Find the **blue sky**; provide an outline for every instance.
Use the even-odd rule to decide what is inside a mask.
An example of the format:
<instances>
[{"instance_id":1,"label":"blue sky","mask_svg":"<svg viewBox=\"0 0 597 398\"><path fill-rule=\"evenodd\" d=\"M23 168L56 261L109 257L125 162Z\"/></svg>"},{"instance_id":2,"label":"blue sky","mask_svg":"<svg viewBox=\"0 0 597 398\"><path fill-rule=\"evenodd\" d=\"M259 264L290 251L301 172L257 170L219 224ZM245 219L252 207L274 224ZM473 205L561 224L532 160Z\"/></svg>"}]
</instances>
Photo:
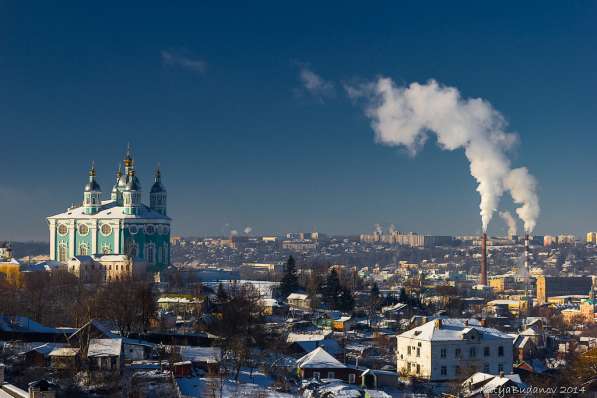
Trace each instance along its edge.
<instances>
[{"instance_id":1,"label":"blue sky","mask_svg":"<svg viewBox=\"0 0 597 398\"><path fill-rule=\"evenodd\" d=\"M432 79L459 89L464 97L483 97L502 113L521 140L510 156L514 167L526 165L539 181L542 209L536 233L570 232L580 234L597 228L597 102L594 97L597 87L597 4L588 1L570 2L380 2L374 6L361 2L239 3L225 7L218 2L181 2L175 7L155 2L93 4L71 1L60 4L0 1L0 136L2 143L0 190L0 239L47 239L46 217L81 199L89 163L95 159L100 183L107 197L127 142L132 143L141 180L147 193L155 163L161 162L175 234L218 234L251 226L256 234L314 229L331 233L357 233L371 230L374 223L395 224L401 230L435 233L479 233L478 196L463 152L443 152L430 142L414 159L401 150L376 144L372 129L361 108L347 97L342 84L388 76L401 84ZM495 216L489 232L504 233L506 226ZM504 196L500 208L512 210L512 202ZM300 72L307 70L322 80L314 82Z\"/></svg>"}]
</instances>

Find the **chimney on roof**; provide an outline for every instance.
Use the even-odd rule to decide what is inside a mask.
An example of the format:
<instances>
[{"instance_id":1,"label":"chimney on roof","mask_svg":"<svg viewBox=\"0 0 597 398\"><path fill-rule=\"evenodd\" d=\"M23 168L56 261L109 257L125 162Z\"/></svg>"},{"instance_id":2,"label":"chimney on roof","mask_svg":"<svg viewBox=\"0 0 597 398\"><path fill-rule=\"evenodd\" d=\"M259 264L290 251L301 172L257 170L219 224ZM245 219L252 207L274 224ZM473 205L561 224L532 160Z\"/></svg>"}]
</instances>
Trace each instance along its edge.
<instances>
[{"instance_id":1,"label":"chimney on roof","mask_svg":"<svg viewBox=\"0 0 597 398\"><path fill-rule=\"evenodd\" d=\"M499 374L500 377L503 378L505 374L504 371L500 371Z\"/></svg>"},{"instance_id":2,"label":"chimney on roof","mask_svg":"<svg viewBox=\"0 0 597 398\"><path fill-rule=\"evenodd\" d=\"M480 319L479 322L481 327L486 327L486 319Z\"/></svg>"},{"instance_id":3,"label":"chimney on roof","mask_svg":"<svg viewBox=\"0 0 597 398\"><path fill-rule=\"evenodd\" d=\"M468 326L469 324L469 323L468 319L465 319L464 322L464 326Z\"/></svg>"},{"instance_id":4,"label":"chimney on roof","mask_svg":"<svg viewBox=\"0 0 597 398\"><path fill-rule=\"evenodd\" d=\"M435 323L435 328L440 329L441 329L442 325L442 321L441 319L437 319L433 322Z\"/></svg>"},{"instance_id":5,"label":"chimney on roof","mask_svg":"<svg viewBox=\"0 0 597 398\"><path fill-rule=\"evenodd\" d=\"M4 382L4 375L5 365L1 363L0 364L0 384L1 386Z\"/></svg>"}]
</instances>

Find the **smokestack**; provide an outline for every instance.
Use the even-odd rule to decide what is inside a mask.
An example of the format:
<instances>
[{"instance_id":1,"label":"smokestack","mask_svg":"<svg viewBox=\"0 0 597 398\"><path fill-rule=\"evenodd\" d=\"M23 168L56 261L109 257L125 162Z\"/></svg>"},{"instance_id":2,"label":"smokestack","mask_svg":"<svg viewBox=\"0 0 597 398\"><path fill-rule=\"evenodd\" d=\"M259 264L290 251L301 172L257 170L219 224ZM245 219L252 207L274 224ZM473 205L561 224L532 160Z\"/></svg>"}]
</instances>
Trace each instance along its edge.
<instances>
[{"instance_id":1,"label":"smokestack","mask_svg":"<svg viewBox=\"0 0 597 398\"><path fill-rule=\"evenodd\" d=\"M486 286L487 286L488 283L487 278L487 234L483 233L482 237L481 250L481 255L480 278L480 284Z\"/></svg>"},{"instance_id":2,"label":"smokestack","mask_svg":"<svg viewBox=\"0 0 597 398\"><path fill-rule=\"evenodd\" d=\"M526 274L526 294L527 300L530 300L530 278L529 257L529 234L527 233L525 234L524 247L524 263ZM528 307L527 311L530 309ZM529 305L530 307L530 302Z\"/></svg>"}]
</instances>

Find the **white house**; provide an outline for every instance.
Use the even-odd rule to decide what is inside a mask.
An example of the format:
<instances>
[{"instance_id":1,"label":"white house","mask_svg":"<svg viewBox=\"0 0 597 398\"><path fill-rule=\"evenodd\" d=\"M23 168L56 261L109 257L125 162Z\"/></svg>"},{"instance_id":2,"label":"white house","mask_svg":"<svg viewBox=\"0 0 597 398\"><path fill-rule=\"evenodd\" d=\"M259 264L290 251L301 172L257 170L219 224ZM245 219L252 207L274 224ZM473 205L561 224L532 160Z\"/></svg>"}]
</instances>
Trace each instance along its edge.
<instances>
[{"instance_id":1,"label":"white house","mask_svg":"<svg viewBox=\"0 0 597 398\"><path fill-rule=\"evenodd\" d=\"M436 319L412 329L397 336L397 369L401 374L431 381L439 381L460 380L478 371L496 375L501 372L512 373L513 351L513 338L509 335L492 328L482 327L478 321L474 320L450 319Z\"/></svg>"}]
</instances>

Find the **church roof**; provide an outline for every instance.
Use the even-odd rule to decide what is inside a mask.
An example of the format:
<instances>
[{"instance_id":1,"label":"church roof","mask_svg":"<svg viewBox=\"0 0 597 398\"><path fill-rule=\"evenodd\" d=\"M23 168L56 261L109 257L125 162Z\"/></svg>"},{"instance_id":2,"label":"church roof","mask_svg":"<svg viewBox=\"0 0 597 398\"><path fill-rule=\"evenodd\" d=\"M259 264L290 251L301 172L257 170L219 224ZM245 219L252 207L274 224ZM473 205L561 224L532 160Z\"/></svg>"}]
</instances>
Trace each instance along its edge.
<instances>
[{"instance_id":1,"label":"church roof","mask_svg":"<svg viewBox=\"0 0 597 398\"><path fill-rule=\"evenodd\" d=\"M152 209L147 206L143 205L137 210L137 214L125 214L124 210L124 206L119 206L117 202L112 200L102 201L102 204L100 210L94 214L85 214L84 207L80 206L75 208L70 209L65 212L48 217L48 219L137 219L170 220L170 218Z\"/></svg>"}]
</instances>

